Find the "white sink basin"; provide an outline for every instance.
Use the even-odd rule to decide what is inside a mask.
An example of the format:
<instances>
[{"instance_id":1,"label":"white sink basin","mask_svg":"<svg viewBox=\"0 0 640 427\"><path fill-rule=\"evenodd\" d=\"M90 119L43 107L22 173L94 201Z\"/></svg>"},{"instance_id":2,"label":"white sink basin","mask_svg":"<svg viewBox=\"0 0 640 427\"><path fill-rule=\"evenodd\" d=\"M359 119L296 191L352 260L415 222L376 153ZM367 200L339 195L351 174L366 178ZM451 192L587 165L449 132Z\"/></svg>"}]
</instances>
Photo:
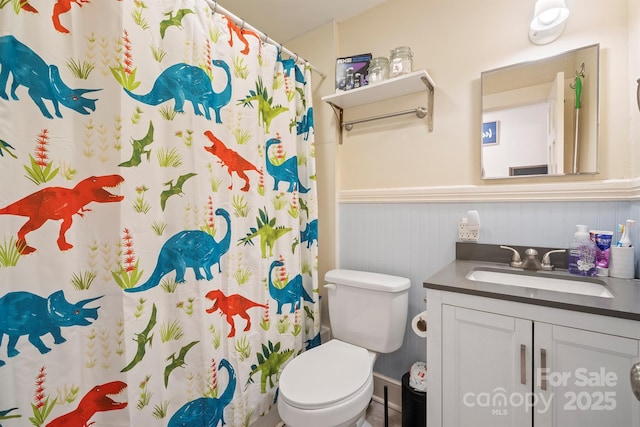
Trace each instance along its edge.
<instances>
[{"instance_id":1,"label":"white sink basin","mask_svg":"<svg viewBox=\"0 0 640 427\"><path fill-rule=\"evenodd\" d=\"M613 296L604 285L593 281L575 280L544 276L528 275L515 272L476 269L465 277L470 280L498 284L503 285L546 290L607 298L613 298Z\"/></svg>"}]
</instances>

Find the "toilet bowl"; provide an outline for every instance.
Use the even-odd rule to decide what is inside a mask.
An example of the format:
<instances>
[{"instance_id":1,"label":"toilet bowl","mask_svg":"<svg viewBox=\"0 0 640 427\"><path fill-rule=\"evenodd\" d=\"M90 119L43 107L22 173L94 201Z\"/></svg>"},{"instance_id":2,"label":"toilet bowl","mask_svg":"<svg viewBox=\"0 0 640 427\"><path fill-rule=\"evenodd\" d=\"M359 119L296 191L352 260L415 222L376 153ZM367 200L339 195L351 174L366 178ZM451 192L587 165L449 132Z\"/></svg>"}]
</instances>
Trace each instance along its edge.
<instances>
[{"instance_id":1,"label":"toilet bowl","mask_svg":"<svg viewBox=\"0 0 640 427\"><path fill-rule=\"evenodd\" d=\"M373 364L377 355L365 349L333 338L327 343L310 350L291 361L283 371L280 377L280 388L278 400L278 409L280 417L288 427L365 427L370 426L365 420L366 411L373 394Z\"/></svg>"}]
</instances>

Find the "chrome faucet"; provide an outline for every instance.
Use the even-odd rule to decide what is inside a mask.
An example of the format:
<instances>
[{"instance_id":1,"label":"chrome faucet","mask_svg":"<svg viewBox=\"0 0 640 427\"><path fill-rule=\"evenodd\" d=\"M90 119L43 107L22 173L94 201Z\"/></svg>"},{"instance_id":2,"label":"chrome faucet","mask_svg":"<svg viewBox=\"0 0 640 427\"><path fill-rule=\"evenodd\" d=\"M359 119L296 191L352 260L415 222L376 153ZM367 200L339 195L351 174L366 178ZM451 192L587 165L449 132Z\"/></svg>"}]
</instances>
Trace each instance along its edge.
<instances>
[{"instance_id":1,"label":"chrome faucet","mask_svg":"<svg viewBox=\"0 0 640 427\"><path fill-rule=\"evenodd\" d=\"M542 270L542 265L537 258L538 253L534 248L530 248L525 251L525 259L522 265L522 269L533 270Z\"/></svg>"},{"instance_id":2,"label":"chrome faucet","mask_svg":"<svg viewBox=\"0 0 640 427\"><path fill-rule=\"evenodd\" d=\"M522 268L528 270L538 270L551 271L555 269L555 266L551 264L550 258L550 254L557 253L562 253L566 252L564 249L547 251L544 255L541 263L537 258L538 254L537 250L530 248L525 251L525 259L523 262L518 251L511 247L502 245L500 248L510 250L514 253L509 265L516 268Z\"/></svg>"}]
</instances>

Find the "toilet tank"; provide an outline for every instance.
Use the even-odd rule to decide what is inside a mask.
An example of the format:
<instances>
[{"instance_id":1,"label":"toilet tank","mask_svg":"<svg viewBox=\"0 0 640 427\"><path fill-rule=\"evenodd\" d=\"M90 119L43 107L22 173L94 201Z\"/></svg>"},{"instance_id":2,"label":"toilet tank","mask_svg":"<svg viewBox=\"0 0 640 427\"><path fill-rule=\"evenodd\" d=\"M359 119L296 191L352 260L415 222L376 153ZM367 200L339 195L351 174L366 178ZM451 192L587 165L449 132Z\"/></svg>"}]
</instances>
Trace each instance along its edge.
<instances>
[{"instance_id":1,"label":"toilet tank","mask_svg":"<svg viewBox=\"0 0 640 427\"><path fill-rule=\"evenodd\" d=\"M326 273L325 278L328 295L328 302L331 330L334 338L380 353L387 353L395 351L402 346L407 322L408 308L408 294L410 286L410 280L406 278L377 273L340 269L336 269Z\"/></svg>"}]
</instances>

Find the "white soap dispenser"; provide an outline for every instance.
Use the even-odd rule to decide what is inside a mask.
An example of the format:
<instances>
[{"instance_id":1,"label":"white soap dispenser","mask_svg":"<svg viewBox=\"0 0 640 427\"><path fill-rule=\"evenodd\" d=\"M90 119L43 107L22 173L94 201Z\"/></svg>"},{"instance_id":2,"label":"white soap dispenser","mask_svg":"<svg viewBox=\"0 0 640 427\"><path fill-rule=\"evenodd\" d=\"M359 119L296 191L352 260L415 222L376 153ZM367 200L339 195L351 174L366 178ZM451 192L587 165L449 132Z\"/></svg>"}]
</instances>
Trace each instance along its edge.
<instances>
[{"instance_id":1,"label":"white soap dispenser","mask_svg":"<svg viewBox=\"0 0 640 427\"><path fill-rule=\"evenodd\" d=\"M596 276L596 247L595 242L592 241L586 225L577 225L577 229L568 251L568 271L573 274L584 276Z\"/></svg>"}]
</instances>

